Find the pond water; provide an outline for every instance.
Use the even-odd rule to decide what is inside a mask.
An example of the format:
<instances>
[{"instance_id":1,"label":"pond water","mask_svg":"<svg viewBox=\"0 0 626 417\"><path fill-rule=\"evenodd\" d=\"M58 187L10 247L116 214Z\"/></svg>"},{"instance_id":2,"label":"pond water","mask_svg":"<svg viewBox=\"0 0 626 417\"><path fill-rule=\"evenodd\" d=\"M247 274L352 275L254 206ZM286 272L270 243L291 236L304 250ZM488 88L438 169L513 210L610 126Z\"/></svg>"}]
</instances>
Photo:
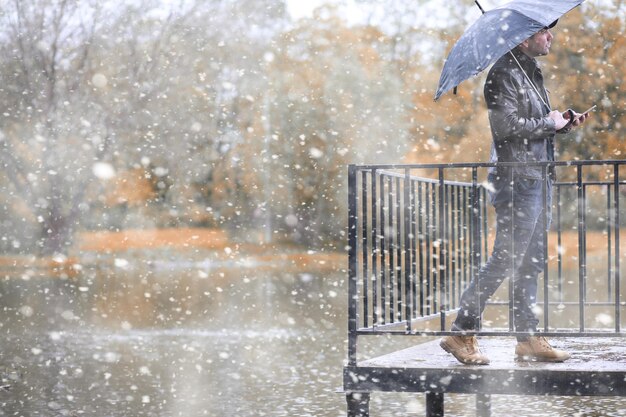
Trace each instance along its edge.
<instances>
[{"instance_id":1,"label":"pond water","mask_svg":"<svg viewBox=\"0 0 626 417\"><path fill-rule=\"evenodd\" d=\"M5 416L322 416L345 416L344 395L337 392L346 355L346 273L341 271L292 270L288 268L214 268L208 263L171 260L145 263L118 258L84 267L74 277L46 277L29 270L5 274L0 282L1 329L0 352L0 415ZM492 415L545 416L626 416L626 400L603 398L582 399L557 397L535 398L493 396ZM423 395L374 393L371 405L372 416L424 416ZM446 397L446 416L474 416L474 396L457 395ZM366 346L368 352L391 351L422 339L377 338Z\"/></svg>"}]
</instances>

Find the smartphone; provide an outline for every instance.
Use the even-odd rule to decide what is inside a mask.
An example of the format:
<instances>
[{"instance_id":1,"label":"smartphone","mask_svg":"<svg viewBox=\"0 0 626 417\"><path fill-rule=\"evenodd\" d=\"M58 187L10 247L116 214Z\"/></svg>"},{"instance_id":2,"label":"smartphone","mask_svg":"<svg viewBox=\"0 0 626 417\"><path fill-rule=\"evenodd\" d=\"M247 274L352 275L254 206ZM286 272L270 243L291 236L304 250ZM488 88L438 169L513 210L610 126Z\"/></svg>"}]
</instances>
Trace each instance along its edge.
<instances>
[{"instance_id":1,"label":"smartphone","mask_svg":"<svg viewBox=\"0 0 626 417\"><path fill-rule=\"evenodd\" d=\"M585 111L580 114L585 114L593 110L598 106L596 105L594 105Z\"/></svg>"},{"instance_id":2,"label":"smartphone","mask_svg":"<svg viewBox=\"0 0 626 417\"><path fill-rule=\"evenodd\" d=\"M593 110L598 106L594 105L588 109L580 114L574 121L578 121L582 115L584 115Z\"/></svg>"}]
</instances>

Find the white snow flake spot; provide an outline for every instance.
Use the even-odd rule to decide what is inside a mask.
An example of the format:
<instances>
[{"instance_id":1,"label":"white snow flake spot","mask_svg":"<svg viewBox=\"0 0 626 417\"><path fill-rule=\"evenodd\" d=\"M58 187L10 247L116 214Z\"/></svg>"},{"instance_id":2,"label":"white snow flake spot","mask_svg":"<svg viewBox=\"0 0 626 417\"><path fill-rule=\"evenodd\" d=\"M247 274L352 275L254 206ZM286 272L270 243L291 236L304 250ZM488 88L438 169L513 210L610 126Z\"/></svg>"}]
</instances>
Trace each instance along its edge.
<instances>
[{"instance_id":1,"label":"white snow flake spot","mask_svg":"<svg viewBox=\"0 0 626 417\"><path fill-rule=\"evenodd\" d=\"M92 170L93 174L98 178L102 180L108 180L116 176L115 170L111 164L103 162L97 162L93 165Z\"/></svg>"},{"instance_id":2,"label":"white snow flake spot","mask_svg":"<svg viewBox=\"0 0 626 417\"><path fill-rule=\"evenodd\" d=\"M21 314L26 317L31 317L34 313L34 309L26 304L19 309L20 314Z\"/></svg>"},{"instance_id":3,"label":"white snow flake spot","mask_svg":"<svg viewBox=\"0 0 626 417\"><path fill-rule=\"evenodd\" d=\"M128 267L129 263L126 259L120 258L116 258L114 261L114 265L119 268L124 269Z\"/></svg>"},{"instance_id":4,"label":"white snow flake spot","mask_svg":"<svg viewBox=\"0 0 626 417\"><path fill-rule=\"evenodd\" d=\"M94 86L98 88L104 88L106 87L108 82L107 78L104 74L100 73L95 73L92 77L91 81Z\"/></svg>"},{"instance_id":5,"label":"white snow flake spot","mask_svg":"<svg viewBox=\"0 0 626 417\"><path fill-rule=\"evenodd\" d=\"M317 148L313 147L309 150L309 152L310 156L314 159L320 159L324 155L323 151Z\"/></svg>"},{"instance_id":6,"label":"white snow flake spot","mask_svg":"<svg viewBox=\"0 0 626 417\"><path fill-rule=\"evenodd\" d=\"M605 313L600 313L596 315L595 320L598 323L605 326L609 326L613 324L613 318L609 315Z\"/></svg>"}]
</instances>

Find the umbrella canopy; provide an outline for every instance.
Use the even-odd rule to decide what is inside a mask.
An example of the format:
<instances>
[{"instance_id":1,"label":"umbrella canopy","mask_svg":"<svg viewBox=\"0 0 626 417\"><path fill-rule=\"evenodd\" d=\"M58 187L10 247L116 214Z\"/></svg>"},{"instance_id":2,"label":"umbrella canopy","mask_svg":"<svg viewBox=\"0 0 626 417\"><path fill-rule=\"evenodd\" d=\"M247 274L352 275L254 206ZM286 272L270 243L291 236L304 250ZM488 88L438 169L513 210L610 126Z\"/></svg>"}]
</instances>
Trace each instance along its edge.
<instances>
[{"instance_id":1,"label":"umbrella canopy","mask_svg":"<svg viewBox=\"0 0 626 417\"><path fill-rule=\"evenodd\" d=\"M435 96L435 101L444 93L469 78L478 74L509 51L545 27L548 27L566 13L581 4L584 0L517 0L488 11L466 30L453 47L445 62Z\"/></svg>"}]
</instances>

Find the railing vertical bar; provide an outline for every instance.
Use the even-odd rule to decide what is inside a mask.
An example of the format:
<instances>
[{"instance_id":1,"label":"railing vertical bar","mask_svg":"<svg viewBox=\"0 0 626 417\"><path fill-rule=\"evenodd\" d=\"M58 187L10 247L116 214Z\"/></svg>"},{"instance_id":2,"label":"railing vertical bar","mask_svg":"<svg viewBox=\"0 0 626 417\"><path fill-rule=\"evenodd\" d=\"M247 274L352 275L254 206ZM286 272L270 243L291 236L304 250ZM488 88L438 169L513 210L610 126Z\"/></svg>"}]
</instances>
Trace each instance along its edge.
<instances>
[{"instance_id":1,"label":"railing vertical bar","mask_svg":"<svg viewBox=\"0 0 626 417\"><path fill-rule=\"evenodd\" d=\"M457 304L456 292L458 276L458 262L457 237L458 239L457 230L457 209L456 200L458 193L458 186L451 186L450 189L450 230L451 234L450 238L451 248L450 246L451 267L450 271L448 273L451 283L451 289L449 295L451 302L451 308L456 308Z\"/></svg>"},{"instance_id":2,"label":"railing vertical bar","mask_svg":"<svg viewBox=\"0 0 626 417\"><path fill-rule=\"evenodd\" d=\"M484 259L488 259L488 231L487 206L487 191L485 187L481 187L481 198L482 218L483 222L482 224L484 249Z\"/></svg>"},{"instance_id":3,"label":"railing vertical bar","mask_svg":"<svg viewBox=\"0 0 626 417\"><path fill-rule=\"evenodd\" d=\"M425 221L425 235L426 239L425 246L426 264L425 269L426 283L425 293L426 311L426 315L430 315L432 302L431 297L431 275L432 271L431 264L431 218L430 195L431 184L427 183L425 185L425 210L426 214Z\"/></svg>"},{"instance_id":4,"label":"railing vertical bar","mask_svg":"<svg viewBox=\"0 0 626 417\"><path fill-rule=\"evenodd\" d=\"M387 193L388 201L388 221L386 235L388 234L389 240L388 248L389 252L389 268L388 272L389 282L389 319L391 323L394 323L396 318L395 309L395 296L394 298L395 282L395 247L396 243L394 238L395 234L393 233L394 227L394 192L395 194L393 178L389 177L388 180L388 195Z\"/></svg>"},{"instance_id":5,"label":"railing vertical bar","mask_svg":"<svg viewBox=\"0 0 626 417\"><path fill-rule=\"evenodd\" d=\"M516 179L513 174L513 169L509 167L507 174L511 182L510 185L510 208L509 217L510 215L509 230L510 239L509 246L509 250L512 255L511 258L511 272L509 280L508 292L509 298L509 331L514 331L515 324L514 319L514 306L515 288L514 284L516 277L516 272L514 266L516 259L514 235L515 237L515 209L514 192Z\"/></svg>"},{"instance_id":6,"label":"railing vertical bar","mask_svg":"<svg viewBox=\"0 0 626 417\"><path fill-rule=\"evenodd\" d=\"M425 246L424 225L425 217L424 213L423 194L422 190L423 186L422 182L418 182L417 194L418 198L418 205L417 209L418 217L417 223L418 231L418 237L419 249L418 253L419 261L419 274L418 278L419 284L419 312L420 316L424 317L424 305L425 301L424 292L424 286L425 274L424 267L425 259L424 261Z\"/></svg>"},{"instance_id":7,"label":"railing vertical bar","mask_svg":"<svg viewBox=\"0 0 626 417\"><path fill-rule=\"evenodd\" d=\"M446 313L447 305L446 300L447 296L446 291L447 272L446 267L447 252L446 247L447 233L446 226L446 195L444 169L440 167L439 170L439 199L438 203L439 207L439 214L438 222L439 235L438 242L439 244L438 256L439 293L440 323L440 330L445 332Z\"/></svg>"},{"instance_id":8,"label":"railing vertical bar","mask_svg":"<svg viewBox=\"0 0 626 417\"><path fill-rule=\"evenodd\" d=\"M371 184L372 188L371 193L371 211L372 217L371 236L372 252L371 256L372 272L372 314L373 328L379 323L378 298L378 272L377 268L378 262L378 245L377 245L379 233L377 220L378 210L377 180L377 170L372 168L371 175Z\"/></svg>"},{"instance_id":9,"label":"railing vertical bar","mask_svg":"<svg viewBox=\"0 0 626 417\"><path fill-rule=\"evenodd\" d=\"M395 196L396 206L396 264L395 271L397 290L396 297L397 301L396 318L399 322L402 320L402 306L403 302L402 291L402 247L403 249L402 240L402 224L400 183L400 178L396 176L396 191ZM405 200L402 204L406 204Z\"/></svg>"},{"instance_id":10,"label":"railing vertical bar","mask_svg":"<svg viewBox=\"0 0 626 417\"><path fill-rule=\"evenodd\" d=\"M431 227L432 231L432 241L433 245L431 254L432 260L432 297L433 313L436 313L438 309L438 286L437 286L439 274L438 268L439 264L439 260L437 257L438 244L440 244L438 236L441 231L437 230L438 220L438 215L442 214L437 212L437 193L442 191L437 189L434 183L431 188L431 199L432 221Z\"/></svg>"},{"instance_id":11,"label":"railing vertical bar","mask_svg":"<svg viewBox=\"0 0 626 417\"><path fill-rule=\"evenodd\" d=\"M457 235L459 240L457 247L458 256L457 257L458 279L457 293L455 294L455 298L457 301L457 305L464 287L465 278L465 272L464 259L463 255L465 242L463 236L465 223L463 221L464 210L463 209L461 195L465 188L461 189L460 186L457 191Z\"/></svg>"},{"instance_id":12,"label":"railing vertical bar","mask_svg":"<svg viewBox=\"0 0 626 417\"><path fill-rule=\"evenodd\" d=\"M361 187L362 201L361 200L362 208L361 212L362 220L361 230L362 246L362 260L363 264L362 273L362 286L363 320L363 327L368 327L369 322L368 318L369 314L368 308L369 304L368 293L369 268L368 261L368 251L369 247L368 238L368 218L367 213L368 209L367 176L367 171L361 171L361 177L362 183Z\"/></svg>"},{"instance_id":13,"label":"railing vertical bar","mask_svg":"<svg viewBox=\"0 0 626 417\"><path fill-rule=\"evenodd\" d=\"M585 297L584 278L584 253L585 249L584 244L584 207L582 177L582 165L577 165L577 190L578 212L578 240L579 274L579 331L583 332L585 328L585 302L584 295Z\"/></svg>"},{"instance_id":14,"label":"railing vertical bar","mask_svg":"<svg viewBox=\"0 0 626 417\"><path fill-rule=\"evenodd\" d=\"M467 187L463 187L463 209L461 215L463 218L463 287L466 286L472 275L472 259L470 253L470 243L469 234L471 230L471 222L469 214L468 205L469 205Z\"/></svg>"},{"instance_id":15,"label":"railing vertical bar","mask_svg":"<svg viewBox=\"0 0 626 417\"><path fill-rule=\"evenodd\" d=\"M471 206L470 213L471 219L470 223L471 227L470 233L471 237L470 251L471 249L472 281L476 279L475 294L476 300L480 300L480 278L478 273L481 263L481 249L479 225L479 207L478 184L478 175L477 168L473 166L472 170L471 201ZM481 330L482 324L480 316L476 318L476 329Z\"/></svg>"},{"instance_id":16,"label":"railing vertical bar","mask_svg":"<svg viewBox=\"0 0 626 417\"><path fill-rule=\"evenodd\" d=\"M406 332L411 332L411 320L412 316L411 305L412 307L411 298L411 268L412 264L411 259L411 215L412 209L410 189L411 184L410 177L410 173L409 169L405 169L404 185L403 186L404 196L403 200L404 208L404 281L404 287L405 295L404 299L405 305Z\"/></svg>"},{"instance_id":17,"label":"railing vertical bar","mask_svg":"<svg viewBox=\"0 0 626 417\"><path fill-rule=\"evenodd\" d=\"M621 330L621 321L620 298L620 258L621 254L620 249L620 209L619 198L620 194L619 189L619 166L616 162L614 165L614 190L613 194L614 198L614 221L615 233L614 231L615 239L615 283L614 287L615 295L615 330L618 334Z\"/></svg>"},{"instance_id":18,"label":"railing vertical bar","mask_svg":"<svg viewBox=\"0 0 626 417\"><path fill-rule=\"evenodd\" d=\"M386 194L385 187L385 180L384 175L380 175L379 181L380 189L380 222L381 228L379 236L380 240L381 260L381 277L380 282L381 296L380 305L382 321L382 324L386 324L386 308L387 310L386 289L387 284L386 281L386 251L385 212L385 198Z\"/></svg>"},{"instance_id":19,"label":"railing vertical bar","mask_svg":"<svg viewBox=\"0 0 626 417\"><path fill-rule=\"evenodd\" d=\"M348 352L349 364L356 367L357 339L357 282L358 278L357 259L357 195L356 190L357 180L356 176L357 172L355 165L349 165L348 172L348 239L349 251L348 256L349 260L348 307L348 340Z\"/></svg>"},{"instance_id":20,"label":"railing vertical bar","mask_svg":"<svg viewBox=\"0 0 626 417\"><path fill-rule=\"evenodd\" d=\"M412 312L410 319L414 318L417 306L417 248L418 240L416 218L417 213L416 204L416 193L415 182L411 180L410 184L411 200L410 199L411 207L411 260L411 296L412 294L411 303Z\"/></svg>"},{"instance_id":21,"label":"railing vertical bar","mask_svg":"<svg viewBox=\"0 0 626 417\"><path fill-rule=\"evenodd\" d=\"M613 261L612 258L612 227L611 222L612 218L611 213L611 187L608 183L606 187L607 201L606 221L607 245L607 300L611 302L612 294L612 274L613 276L612 265Z\"/></svg>"},{"instance_id":22,"label":"railing vertical bar","mask_svg":"<svg viewBox=\"0 0 626 417\"><path fill-rule=\"evenodd\" d=\"M587 213L588 209L587 204L587 195L588 185L583 181L583 222L584 226L583 233L583 271L584 278L583 279L584 297L584 301L585 307L587 300L587 279L588 275L587 260L587 228L586 230L587 222Z\"/></svg>"},{"instance_id":23,"label":"railing vertical bar","mask_svg":"<svg viewBox=\"0 0 626 417\"><path fill-rule=\"evenodd\" d=\"M556 203L557 211L557 265L558 273L557 282L559 301L563 303L563 251L564 251L562 239L561 203L561 198L562 186L557 184L556 189L557 205Z\"/></svg>"},{"instance_id":24,"label":"railing vertical bar","mask_svg":"<svg viewBox=\"0 0 626 417\"><path fill-rule=\"evenodd\" d=\"M549 287L548 248L549 219L548 212L549 214L548 199L548 189L547 166L542 166L542 197L544 229L543 238L543 253L544 263L543 268L544 272L543 276L544 290L543 288L544 296L544 306L543 310L544 320L544 331L549 330Z\"/></svg>"},{"instance_id":25,"label":"railing vertical bar","mask_svg":"<svg viewBox=\"0 0 626 417\"><path fill-rule=\"evenodd\" d=\"M444 264L445 272L445 306L447 311L450 307L450 294L452 275L450 274L451 256L452 252L451 249L450 226L450 202L451 198L450 196L451 186L450 186L444 182L444 229L443 233L444 239L444 252L445 266Z\"/></svg>"}]
</instances>

